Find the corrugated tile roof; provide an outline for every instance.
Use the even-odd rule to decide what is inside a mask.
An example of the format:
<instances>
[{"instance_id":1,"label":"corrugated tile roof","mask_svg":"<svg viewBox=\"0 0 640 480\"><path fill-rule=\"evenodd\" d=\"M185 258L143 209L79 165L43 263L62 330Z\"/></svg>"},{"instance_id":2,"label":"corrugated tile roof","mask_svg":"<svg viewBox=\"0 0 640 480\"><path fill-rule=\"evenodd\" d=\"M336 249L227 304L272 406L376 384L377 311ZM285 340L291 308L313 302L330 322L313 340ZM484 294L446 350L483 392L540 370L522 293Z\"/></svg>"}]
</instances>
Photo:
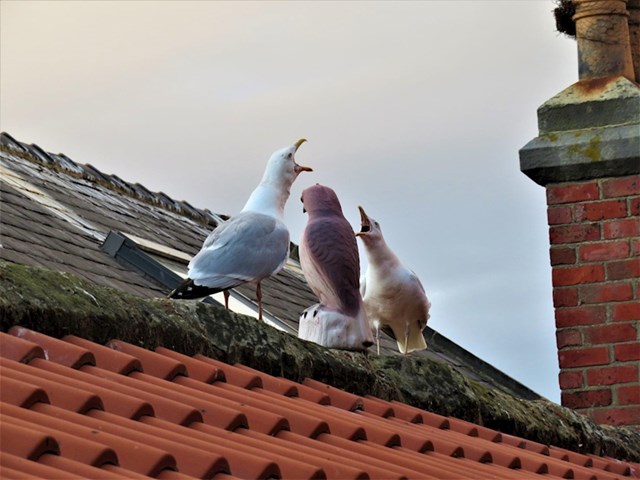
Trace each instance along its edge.
<instances>
[{"instance_id":1,"label":"corrugated tile roof","mask_svg":"<svg viewBox=\"0 0 640 480\"><path fill-rule=\"evenodd\" d=\"M71 335L59 340L18 326L0 335L0 396L1 434L0 475L4 478L245 478L337 478L436 478L440 479L483 478L525 479L544 478L609 479L639 475L640 465L578 453L521 439L453 418L444 417L397 402L354 395L309 378L301 384L262 373L242 365L232 365L199 355L189 357L159 346L155 352L115 339L105 346Z\"/></svg>"}]
</instances>

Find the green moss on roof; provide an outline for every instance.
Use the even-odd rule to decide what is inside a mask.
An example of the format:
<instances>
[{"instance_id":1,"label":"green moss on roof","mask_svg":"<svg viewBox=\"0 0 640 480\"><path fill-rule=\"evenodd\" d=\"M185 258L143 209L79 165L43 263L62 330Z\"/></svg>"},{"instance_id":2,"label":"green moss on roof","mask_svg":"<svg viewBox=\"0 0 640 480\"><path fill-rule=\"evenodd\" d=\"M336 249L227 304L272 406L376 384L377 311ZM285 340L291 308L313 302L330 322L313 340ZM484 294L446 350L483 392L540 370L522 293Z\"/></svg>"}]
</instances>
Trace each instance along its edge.
<instances>
[{"instance_id":1,"label":"green moss on roof","mask_svg":"<svg viewBox=\"0 0 640 480\"><path fill-rule=\"evenodd\" d=\"M0 262L0 326L4 332L16 324L56 337L72 334L103 344L115 338L151 349L162 346L190 355L200 353L230 363L239 362L269 374L300 381L309 377L359 395L371 395L388 400L397 400L439 414L460 418L510 434L584 453L593 453L636 462L640 460L640 432L628 428L599 426L586 417L545 400L527 401L485 387L467 379L449 365L420 357L407 356L381 357L331 350L298 339L248 317L227 311L220 307L197 302L162 299L144 299L113 289L98 286L70 274L4 262Z\"/></svg>"}]
</instances>

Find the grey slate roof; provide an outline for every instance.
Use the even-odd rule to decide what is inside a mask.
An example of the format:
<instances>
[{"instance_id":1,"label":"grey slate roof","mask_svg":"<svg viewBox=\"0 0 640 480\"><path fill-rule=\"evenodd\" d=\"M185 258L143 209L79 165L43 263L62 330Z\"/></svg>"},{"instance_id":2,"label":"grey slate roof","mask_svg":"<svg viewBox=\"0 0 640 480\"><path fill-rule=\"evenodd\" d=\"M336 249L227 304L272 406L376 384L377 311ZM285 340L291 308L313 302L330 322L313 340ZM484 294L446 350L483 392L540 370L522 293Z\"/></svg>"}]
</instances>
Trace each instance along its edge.
<instances>
[{"instance_id":1,"label":"grey slate roof","mask_svg":"<svg viewBox=\"0 0 640 480\"><path fill-rule=\"evenodd\" d=\"M62 154L49 153L37 146L18 141L6 133L0 133L0 259L72 273L100 285L116 288L146 298L165 297L170 289L142 267L114 258L103 249L103 243L111 231L158 243L164 247L193 255L197 252L208 233L227 217L172 199L162 192L152 193L142 185L129 183L114 175L108 175L89 165L79 164ZM466 376L491 388L496 388L521 398L532 399L540 398L537 394L428 327L424 332L430 349L414 354L446 362L454 366ZM317 300L307 285L296 262L292 262L278 274L262 283L264 309L283 324L288 331L296 331L298 318L302 311ZM171 274L170 269L186 273L186 261L146 252L141 245L140 256ZM381 344L382 355L398 355L394 340L384 337ZM255 302L255 290L251 284L236 289L239 296Z\"/></svg>"}]
</instances>

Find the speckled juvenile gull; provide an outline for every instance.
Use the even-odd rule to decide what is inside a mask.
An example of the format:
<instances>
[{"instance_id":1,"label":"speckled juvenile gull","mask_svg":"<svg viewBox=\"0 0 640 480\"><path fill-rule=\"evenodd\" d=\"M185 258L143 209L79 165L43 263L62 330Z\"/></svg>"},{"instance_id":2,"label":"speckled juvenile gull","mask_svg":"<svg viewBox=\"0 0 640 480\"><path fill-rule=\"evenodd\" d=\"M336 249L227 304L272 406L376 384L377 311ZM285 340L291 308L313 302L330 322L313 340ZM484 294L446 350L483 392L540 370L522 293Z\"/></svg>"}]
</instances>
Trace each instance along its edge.
<instances>
[{"instance_id":1,"label":"speckled juvenile gull","mask_svg":"<svg viewBox=\"0 0 640 480\"><path fill-rule=\"evenodd\" d=\"M425 328L429 315L430 303L427 298L423 286L415 273L403 265L395 254L385 242L379 223L367 215L363 208L359 207L361 219L361 230L356 234L363 242L368 262L368 268L361 281L361 290L367 315L375 334L379 354L379 329L385 329L397 342L399 350L403 354L418 350L424 350L427 346L421 331Z\"/></svg>"},{"instance_id":2,"label":"speckled juvenile gull","mask_svg":"<svg viewBox=\"0 0 640 480\"><path fill-rule=\"evenodd\" d=\"M177 287L168 297L179 299L187 299L198 298L222 291L225 295L225 304L228 298L228 290L241 284L251 282L256 283L256 292L259 310L259 319L262 320L262 299L260 283L263 279L278 272L284 265L288 256L289 246L289 232L283 221L285 204L290 194L290 189L297 176L303 171L311 171L311 168L298 165L294 156L300 146L305 140L301 139L294 144L274 152L268 161L262 180L252 193L241 212L226 222L219 225L207 238L198 254L191 259L188 268L188 278Z\"/></svg>"},{"instance_id":3,"label":"speckled juvenile gull","mask_svg":"<svg viewBox=\"0 0 640 480\"><path fill-rule=\"evenodd\" d=\"M322 185L315 185L304 190L301 198L305 210L309 216L300 244L300 259L302 270L309 285L321 302L306 309L300 317L299 337L332 348L352 350L364 350L373 343L373 336L362 303L359 287L360 266L356 239L352 228L343 215L340 203L334 191Z\"/></svg>"}]
</instances>

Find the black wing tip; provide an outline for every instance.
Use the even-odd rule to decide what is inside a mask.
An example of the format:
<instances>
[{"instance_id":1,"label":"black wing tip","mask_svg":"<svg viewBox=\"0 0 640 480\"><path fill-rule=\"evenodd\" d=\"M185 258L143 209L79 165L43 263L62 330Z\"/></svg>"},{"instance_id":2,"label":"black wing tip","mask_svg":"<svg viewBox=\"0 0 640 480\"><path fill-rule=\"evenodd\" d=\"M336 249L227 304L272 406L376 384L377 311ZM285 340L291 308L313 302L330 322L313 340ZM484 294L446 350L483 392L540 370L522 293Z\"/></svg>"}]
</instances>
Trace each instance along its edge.
<instances>
[{"instance_id":1,"label":"black wing tip","mask_svg":"<svg viewBox=\"0 0 640 480\"><path fill-rule=\"evenodd\" d=\"M213 288L197 285L189 277L181 283L169 294L167 298L176 299L198 299L222 291L221 289Z\"/></svg>"}]
</instances>

